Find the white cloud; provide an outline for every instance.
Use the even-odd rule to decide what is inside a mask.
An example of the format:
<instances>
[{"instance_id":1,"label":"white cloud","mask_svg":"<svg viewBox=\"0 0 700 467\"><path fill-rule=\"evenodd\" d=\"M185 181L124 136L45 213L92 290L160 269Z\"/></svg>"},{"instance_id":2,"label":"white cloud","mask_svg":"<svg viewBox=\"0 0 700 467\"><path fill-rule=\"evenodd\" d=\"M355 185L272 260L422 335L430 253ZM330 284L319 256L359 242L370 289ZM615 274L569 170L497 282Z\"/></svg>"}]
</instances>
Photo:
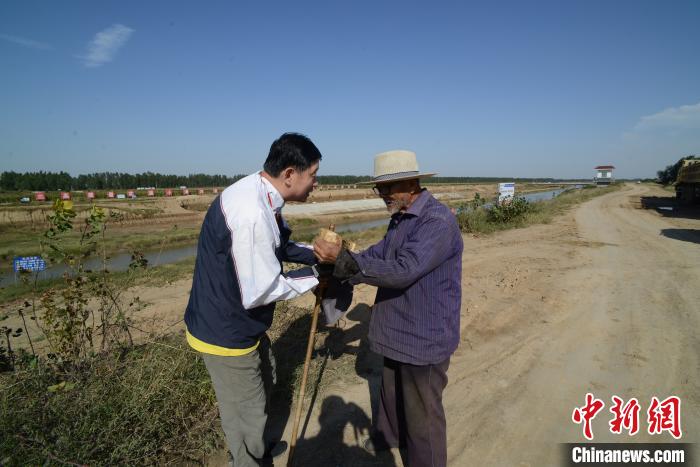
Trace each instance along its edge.
<instances>
[{"instance_id":1,"label":"white cloud","mask_svg":"<svg viewBox=\"0 0 700 467\"><path fill-rule=\"evenodd\" d=\"M640 132L662 129L671 130L700 129L700 102L693 105L683 105L679 107L668 108L655 114L641 117L635 126L633 131Z\"/></svg>"},{"instance_id":2,"label":"white cloud","mask_svg":"<svg viewBox=\"0 0 700 467\"><path fill-rule=\"evenodd\" d=\"M630 176L653 176L657 170L663 169L667 165L673 163L681 157L690 154L697 154L700 147L700 103L669 108L650 115L641 117L629 131L623 134L619 145L611 153L615 160L620 160L628 166Z\"/></svg>"},{"instance_id":3,"label":"white cloud","mask_svg":"<svg viewBox=\"0 0 700 467\"><path fill-rule=\"evenodd\" d=\"M97 33L91 42L87 46L88 51L86 55L81 57L86 67L98 67L112 61L118 51L129 39L134 30L121 24L116 24Z\"/></svg>"},{"instance_id":4,"label":"white cloud","mask_svg":"<svg viewBox=\"0 0 700 467\"><path fill-rule=\"evenodd\" d=\"M30 39L25 38L17 36L10 35L4 34L0 34L0 39L29 48L44 50L49 50L53 48L51 45Z\"/></svg>"}]
</instances>

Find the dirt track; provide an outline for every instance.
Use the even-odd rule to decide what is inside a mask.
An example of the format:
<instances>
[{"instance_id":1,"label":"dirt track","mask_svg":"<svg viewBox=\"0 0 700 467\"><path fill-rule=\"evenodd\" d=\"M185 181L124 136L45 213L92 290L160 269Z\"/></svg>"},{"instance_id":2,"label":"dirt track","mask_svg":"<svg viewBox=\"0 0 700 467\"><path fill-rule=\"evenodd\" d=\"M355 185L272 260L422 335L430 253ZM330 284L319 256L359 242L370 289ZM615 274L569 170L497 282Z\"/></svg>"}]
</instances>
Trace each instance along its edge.
<instances>
[{"instance_id":1,"label":"dirt track","mask_svg":"<svg viewBox=\"0 0 700 467\"><path fill-rule=\"evenodd\" d=\"M697 334L700 325L700 220L662 217L654 211L640 209L640 196L669 196L668 192L649 186L629 185L621 190L592 200L552 224L511 231L485 238L465 237L462 342L452 360L444 399L448 424L448 465L540 466L560 464L558 442L583 442L582 427L571 422L572 409L583 404L588 391L607 404L592 423L595 442L673 442L670 434L648 436L646 414L652 395L662 400L673 394L681 398L683 442L700 442L700 382L698 378L700 345ZM357 448L358 431L362 430L371 412L367 381L374 387L377 377L362 375L357 384L334 388L316 402L305 438L299 445L298 455L303 465L402 465L399 453L374 459ZM627 400L634 397L640 401L640 432L634 437L611 434L608 429L612 394ZM370 288L359 290L358 307L372 303L373 293Z\"/></svg>"}]
</instances>

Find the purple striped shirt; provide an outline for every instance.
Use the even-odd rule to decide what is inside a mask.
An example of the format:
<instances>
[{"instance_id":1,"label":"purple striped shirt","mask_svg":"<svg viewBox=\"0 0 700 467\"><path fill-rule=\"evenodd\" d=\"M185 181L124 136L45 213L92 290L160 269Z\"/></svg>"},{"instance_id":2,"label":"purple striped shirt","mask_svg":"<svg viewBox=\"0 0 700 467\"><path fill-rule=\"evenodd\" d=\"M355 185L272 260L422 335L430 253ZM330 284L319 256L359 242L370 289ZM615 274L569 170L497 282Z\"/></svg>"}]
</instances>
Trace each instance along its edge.
<instances>
[{"instance_id":1,"label":"purple striped shirt","mask_svg":"<svg viewBox=\"0 0 700 467\"><path fill-rule=\"evenodd\" d=\"M395 360L416 365L434 364L443 361L453 353L459 342L461 293L461 260L463 248L462 236L454 216L447 207L435 199L427 190L423 191L405 212L393 215L384 238L378 243L366 250L353 255L361 271L350 279L351 284L364 283L377 286L378 290L372 313L369 331L370 347L375 352Z\"/></svg>"}]
</instances>

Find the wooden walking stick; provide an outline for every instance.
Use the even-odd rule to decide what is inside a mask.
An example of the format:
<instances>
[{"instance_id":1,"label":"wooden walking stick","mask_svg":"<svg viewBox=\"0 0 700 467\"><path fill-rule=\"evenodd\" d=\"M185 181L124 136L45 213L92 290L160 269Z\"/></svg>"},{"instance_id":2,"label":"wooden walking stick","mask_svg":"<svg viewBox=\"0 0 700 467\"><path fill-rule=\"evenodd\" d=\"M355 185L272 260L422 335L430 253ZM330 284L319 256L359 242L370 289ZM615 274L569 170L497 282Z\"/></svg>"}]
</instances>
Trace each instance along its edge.
<instances>
[{"instance_id":1,"label":"wooden walking stick","mask_svg":"<svg viewBox=\"0 0 700 467\"><path fill-rule=\"evenodd\" d=\"M327 284L324 282L319 284L316 290L316 299L313 311L310 331L304 365L302 379L296 405L295 418L290 443L290 448L287 463L287 467L293 467L293 458L296 446L298 429L301 417L302 408L311 357L313 350L318 317L323 297ZM328 231L333 232L335 228L334 224L330 224Z\"/></svg>"}]
</instances>

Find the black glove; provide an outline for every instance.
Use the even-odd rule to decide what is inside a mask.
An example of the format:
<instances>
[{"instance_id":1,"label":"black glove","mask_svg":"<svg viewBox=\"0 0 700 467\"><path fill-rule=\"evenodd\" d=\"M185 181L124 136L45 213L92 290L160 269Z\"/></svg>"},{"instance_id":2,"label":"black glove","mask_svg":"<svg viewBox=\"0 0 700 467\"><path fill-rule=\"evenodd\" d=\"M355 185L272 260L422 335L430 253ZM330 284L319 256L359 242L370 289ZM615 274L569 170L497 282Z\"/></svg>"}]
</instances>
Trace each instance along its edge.
<instances>
[{"instance_id":1,"label":"black glove","mask_svg":"<svg viewBox=\"0 0 700 467\"><path fill-rule=\"evenodd\" d=\"M356 261L348 251L346 248L342 248L336 260L333 275L336 279L343 281L351 277L361 271Z\"/></svg>"}]
</instances>

